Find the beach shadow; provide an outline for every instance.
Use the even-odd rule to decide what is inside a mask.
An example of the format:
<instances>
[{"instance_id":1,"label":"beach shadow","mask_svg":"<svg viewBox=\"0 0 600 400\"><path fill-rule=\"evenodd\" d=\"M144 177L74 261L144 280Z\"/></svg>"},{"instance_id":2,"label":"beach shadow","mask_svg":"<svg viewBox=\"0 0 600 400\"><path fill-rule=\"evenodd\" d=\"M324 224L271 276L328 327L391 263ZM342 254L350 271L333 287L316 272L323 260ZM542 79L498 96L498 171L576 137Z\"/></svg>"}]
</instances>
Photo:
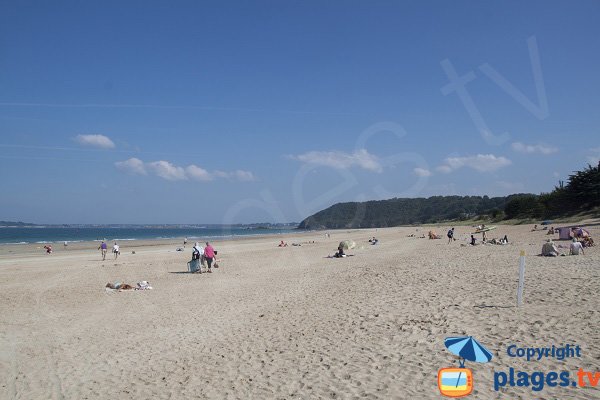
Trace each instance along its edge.
<instances>
[{"instance_id":1,"label":"beach shadow","mask_svg":"<svg viewBox=\"0 0 600 400\"><path fill-rule=\"evenodd\" d=\"M506 308L506 309L510 308L514 308L514 306L504 306L488 305L482 304L484 305L475 305L472 307L477 308Z\"/></svg>"},{"instance_id":2,"label":"beach shadow","mask_svg":"<svg viewBox=\"0 0 600 400\"><path fill-rule=\"evenodd\" d=\"M182 271L181 271L169 271L170 274L183 274L198 275L202 275L196 272ZM202 274L204 274L203 272Z\"/></svg>"}]
</instances>

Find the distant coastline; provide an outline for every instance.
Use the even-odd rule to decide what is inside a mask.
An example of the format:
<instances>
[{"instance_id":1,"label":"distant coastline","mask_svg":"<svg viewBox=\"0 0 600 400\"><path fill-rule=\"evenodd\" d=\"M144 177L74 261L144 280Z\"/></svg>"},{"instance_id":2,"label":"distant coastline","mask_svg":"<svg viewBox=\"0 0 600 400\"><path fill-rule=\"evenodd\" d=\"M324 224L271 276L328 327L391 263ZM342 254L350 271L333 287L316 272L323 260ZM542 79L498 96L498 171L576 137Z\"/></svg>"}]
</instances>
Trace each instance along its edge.
<instances>
[{"instance_id":1,"label":"distant coastline","mask_svg":"<svg viewBox=\"0 0 600 400\"><path fill-rule=\"evenodd\" d=\"M27 222L15 221L0 221L0 228L85 228L153 228L157 229L164 228L183 228L204 229L208 228L213 229L228 227L246 229L292 229L298 226L298 222L282 223L265 223L267 222L244 224L39 224Z\"/></svg>"},{"instance_id":2,"label":"distant coastline","mask_svg":"<svg viewBox=\"0 0 600 400\"><path fill-rule=\"evenodd\" d=\"M296 231L297 224L271 224L227 225L131 225L89 225L85 224L77 225L6 225L0 226L0 244L24 244L69 243L88 241L99 241L104 240L113 241L151 240L182 239L186 238L190 241L203 240L227 239L244 236L255 236L288 233Z\"/></svg>"}]
</instances>

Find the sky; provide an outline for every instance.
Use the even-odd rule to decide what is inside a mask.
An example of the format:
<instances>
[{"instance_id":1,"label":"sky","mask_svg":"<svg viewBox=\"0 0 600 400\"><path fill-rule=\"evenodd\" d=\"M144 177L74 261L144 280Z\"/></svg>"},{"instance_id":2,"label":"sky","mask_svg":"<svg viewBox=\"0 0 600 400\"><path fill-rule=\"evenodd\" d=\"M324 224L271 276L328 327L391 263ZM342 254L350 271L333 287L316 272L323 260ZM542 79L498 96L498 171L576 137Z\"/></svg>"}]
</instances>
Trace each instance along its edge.
<instances>
[{"instance_id":1,"label":"sky","mask_svg":"<svg viewBox=\"0 0 600 400\"><path fill-rule=\"evenodd\" d=\"M298 221L337 202L439 195L476 195L501 196L520 192L538 193L551 191L560 180L600 158L600 23L599 1L327 1L104 1L0 2L0 220L17 220L36 223L237 223Z\"/></svg>"}]
</instances>

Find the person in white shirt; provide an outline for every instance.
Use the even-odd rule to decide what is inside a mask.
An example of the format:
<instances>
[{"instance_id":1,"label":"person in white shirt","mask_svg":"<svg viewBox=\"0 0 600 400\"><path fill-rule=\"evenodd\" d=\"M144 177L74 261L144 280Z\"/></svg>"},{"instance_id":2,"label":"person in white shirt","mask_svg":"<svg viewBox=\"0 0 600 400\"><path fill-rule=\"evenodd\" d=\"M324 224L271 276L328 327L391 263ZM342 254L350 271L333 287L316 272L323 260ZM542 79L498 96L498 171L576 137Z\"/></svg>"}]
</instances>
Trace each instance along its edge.
<instances>
[{"instance_id":1,"label":"person in white shirt","mask_svg":"<svg viewBox=\"0 0 600 400\"><path fill-rule=\"evenodd\" d=\"M194 257L200 261L200 265L202 266L205 264L204 249L204 248L200 243L196 242L193 248L193 257Z\"/></svg>"},{"instance_id":2,"label":"person in white shirt","mask_svg":"<svg viewBox=\"0 0 600 400\"><path fill-rule=\"evenodd\" d=\"M115 242L113 246L114 259L115 258L116 260L119 254L120 254L119 245Z\"/></svg>"},{"instance_id":3,"label":"person in white shirt","mask_svg":"<svg viewBox=\"0 0 600 400\"><path fill-rule=\"evenodd\" d=\"M584 254L584 252L582 244L574 238L573 241L570 246L570 253L571 255L575 255Z\"/></svg>"}]
</instances>

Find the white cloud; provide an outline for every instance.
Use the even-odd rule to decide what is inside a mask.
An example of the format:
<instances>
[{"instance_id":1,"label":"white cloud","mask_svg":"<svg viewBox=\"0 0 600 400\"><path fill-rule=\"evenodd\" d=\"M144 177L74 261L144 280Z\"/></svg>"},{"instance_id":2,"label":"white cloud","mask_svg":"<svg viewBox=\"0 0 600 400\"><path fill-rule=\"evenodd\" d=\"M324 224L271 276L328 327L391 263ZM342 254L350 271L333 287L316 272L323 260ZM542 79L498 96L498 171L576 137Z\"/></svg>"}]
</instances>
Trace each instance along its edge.
<instances>
[{"instance_id":1,"label":"white cloud","mask_svg":"<svg viewBox=\"0 0 600 400\"><path fill-rule=\"evenodd\" d=\"M157 161L148 163L148 167L153 170L156 175L164 179L174 181L179 180L183 180L187 179L187 177L184 168L176 166L167 161L160 160L162 161Z\"/></svg>"},{"instance_id":2,"label":"white cloud","mask_svg":"<svg viewBox=\"0 0 600 400\"><path fill-rule=\"evenodd\" d=\"M437 170L441 172L446 173L465 167L471 168L480 172L491 172L510 165L512 162L508 159L502 156L496 156L492 154L479 154L475 156L457 157L449 157L444 160L444 165L437 167Z\"/></svg>"},{"instance_id":3,"label":"white cloud","mask_svg":"<svg viewBox=\"0 0 600 400\"><path fill-rule=\"evenodd\" d=\"M323 151L313 151L303 154L290 156L290 158L310 164L326 166L337 169L347 169L356 166L371 171L378 172L382 172L383 169L377 157L369 153L366 149L355 150L352 154L338 151L321 152Z\"/></svg>"},{"instance_id":4,"label":"white cloud","mask_svg":"<svg viewBox=\"0 0 600 400\"><path fill-rule=\"evenodd\" d=\"M222 178L226 179L230 177L230 174L227 172L217 170L213 172L213 174L215 177Z\"/></svg>"},{"instance_id":5,"label":"white cloud","mask_svg":"<svg viewBox=\"0 0 600 400\"><path fill-rule=\"evenodd\" d=\"M214 179L214 177L206 170L202 168L195 165L190 165L186 167L185 171L187 175L188 176L192 179L200 181L210 181Z\"/></svg>"},{"instance_id":6,"label":"white cloud","mask_svg":"<svg viewBox=\"0 0 600 400\"><path fill-rule=\"evenodd\" d=\"M432 173L430 170L422 168L417 168L419 167L415 168L414 169L413 171L417 176L422 177L428 177L432 175Z\"/></svg>"},{"instance_id":7,"label":"white cloud","mask_svg":"<svg viewBox=\"0 0 600 400\"><path fill-rule=\"evenodd\" d=\"M216 177L233 180L243 181L248 182L257 180L253 173L249 171L239 170L234 171L230 172L226 172L217 170L212 174Z\"/></svg>"},{"instance_id":8,"label":"white cloud","mask_svg":"<svg viewBox=\"0 0 600 400\"><path fill-rule=\"evenodd\" d=\"M146 163L134 157L124 161L116 162L115 166L119 169L128 173L144 175L150 172L159 177L167 180L174 181L191 179L192 180L206 182L219 178L235 181L246 182L254 181L257 179L252 172L243 170L237 170L229 172L222 171L218 171L211 172L198 166L192 164L185 167L177 166L168 161L163 160Z\"/></svg>"},{"instance_id":9,"label":"white cloud","mask_svg":"<svg viewBox=\"0 0 600 400\"><path fill-rule=\"evenodd\" d=\"M147 173L144 163L142 160L135 158L130 158L130 159L123 161L115 163L115 166L119 169L129 173L134 174L146 175Z\"/></svg>"},{"instance_id":10,"label":"white cloud","mask_svg":"<svg viewBox=\"0 0 600 400\"><path fill-rule=\"evenodd\" d=\"M75 136L74 140L80 144L84 146L96 147L106 149L114 148L115 146L114 142L106 136L99 134L80 135Z\"/></svg>"},{"instance_id":11,"label":"white cloud","mask_svg":"<svg viewBox=\"0 0 600 400\"><path fill-rule=\"evenodd\" d=\"M524 144L520 142L514 142L511 146L513 150L517 152L530 154L533 153L539 153L545 155L549 155L558 152L558 148L550 146L543 144L530 145Z\"/></svg>"},{"instance_id":12,"label":"white cloud","mask_svg":"<svg viewBox=\"0 0 600 400\"><path fill-rule=\"evenodd\" d=\"M248 171L241 170L237 170L233 173L235 177L235 178L240 181L245 181L247 182L256 180L256 179L252 172Z\"/></svg>"}]
</instances>

